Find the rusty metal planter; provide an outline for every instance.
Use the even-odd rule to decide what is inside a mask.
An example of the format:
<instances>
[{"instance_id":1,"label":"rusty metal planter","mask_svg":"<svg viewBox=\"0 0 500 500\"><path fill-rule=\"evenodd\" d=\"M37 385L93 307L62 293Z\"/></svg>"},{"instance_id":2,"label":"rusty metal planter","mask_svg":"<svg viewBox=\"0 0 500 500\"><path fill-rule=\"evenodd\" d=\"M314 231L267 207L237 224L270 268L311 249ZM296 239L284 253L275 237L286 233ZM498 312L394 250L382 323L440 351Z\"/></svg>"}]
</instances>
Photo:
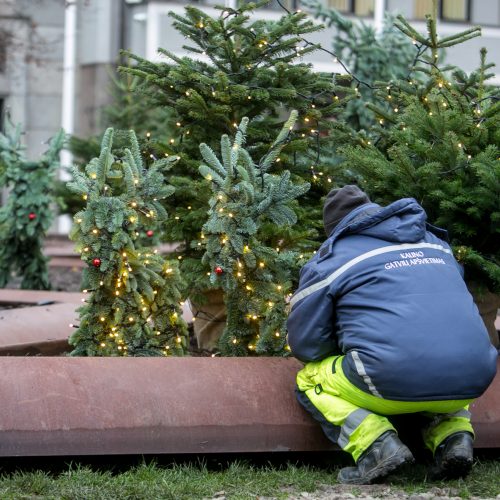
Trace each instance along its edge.
<instances>
[{"instance_id":1,"label":"rusty metal planter","mask_svg":"<svg viewBox=\"0 0 500 500\"><path fill-rule=\"evenodd\" d=\"M2 376L0 387L0 456L50 456L130 454L165 454L334 450L334 446L323 435L318 424L297 404L293 393L295 374L301 365L294 359L268 358L77 358L55 357L0 357L0 372ZM477 433L476 446L482 448L500 447L500 378L498 375L488 392L472 405L473 420Z\"/></svg>"}]
</instances>

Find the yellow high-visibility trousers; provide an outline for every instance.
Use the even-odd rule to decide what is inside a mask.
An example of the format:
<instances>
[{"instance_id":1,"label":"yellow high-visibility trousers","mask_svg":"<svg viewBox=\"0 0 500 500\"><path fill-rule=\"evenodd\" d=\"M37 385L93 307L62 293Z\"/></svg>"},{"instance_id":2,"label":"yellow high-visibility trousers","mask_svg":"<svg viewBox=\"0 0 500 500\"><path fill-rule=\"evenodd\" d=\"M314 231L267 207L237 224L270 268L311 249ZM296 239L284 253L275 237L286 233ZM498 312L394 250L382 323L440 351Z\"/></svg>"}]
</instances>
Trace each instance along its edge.
<instances>
[{"instance_id":1,"label":"yellow high-visibility trousers","mask_svg":"<svg viewBox=\"0 0 500 500\"><path fill-rule=\"evenodd\" d=\"M321 361L307 363L297 375L297 399L320 423L327 437L337 444L345 451L351 454L356 461L373 442L386 431L397 431L386 416L415 413L421 413L430 419L429 425L422 429L422 435L425 446L433 453L442 441L456 432L468 432L474 435L468 407L472 400L421 401L415 402L387 400L365 392L353 385L345 376L342 370L342 360L344 356L333 356Z\"/></svg>"}]
</instances>

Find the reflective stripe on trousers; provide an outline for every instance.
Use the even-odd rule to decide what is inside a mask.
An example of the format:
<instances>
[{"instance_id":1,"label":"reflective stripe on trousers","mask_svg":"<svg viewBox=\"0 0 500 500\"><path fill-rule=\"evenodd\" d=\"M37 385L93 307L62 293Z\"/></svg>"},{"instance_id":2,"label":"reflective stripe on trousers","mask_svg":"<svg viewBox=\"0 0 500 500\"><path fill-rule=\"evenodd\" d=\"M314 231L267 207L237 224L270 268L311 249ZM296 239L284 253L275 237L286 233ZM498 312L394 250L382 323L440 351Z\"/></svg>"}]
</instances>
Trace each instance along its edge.
<instances>
[{"instance_id":1,"label":"reflective stripe on trousers","mask_svg":"<svg viewBox=\"0 0 500 500\"><path fill-rule=\"evenodd\" d=\"M428 427L423 430L424 443L433 452L442 441L451 434L462 431L473 432L467 407L471 400L449 401L426 401L412 402L387 400L364 392L349 382L343 373L341 366L343 356L334 356L319 362L308 363L297 375L297 396L299 401L321 424L328 438L335 442L344 450L352 455L355 461L384 432L395 429L386 416L409 413L421 413L433 419Z\"/></svg>"}]
</instances>

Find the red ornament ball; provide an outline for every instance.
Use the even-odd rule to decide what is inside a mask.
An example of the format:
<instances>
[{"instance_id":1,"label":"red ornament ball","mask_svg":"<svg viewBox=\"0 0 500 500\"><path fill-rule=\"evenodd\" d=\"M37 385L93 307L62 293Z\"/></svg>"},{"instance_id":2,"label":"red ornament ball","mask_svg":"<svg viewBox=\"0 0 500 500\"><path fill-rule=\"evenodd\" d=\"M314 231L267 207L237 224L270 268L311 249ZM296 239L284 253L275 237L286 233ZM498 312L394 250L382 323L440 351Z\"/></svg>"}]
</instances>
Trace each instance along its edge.
<instances>
[{"instance_id":1,"label":"red ornament ball","mask_svg":"<svg viewBox=\"0 0 500 500\"><path fill-rule=\"evenodd\" d=\"M29 220L34 220L36 218L36 214L32 212L28 215Z\"/></svg>"},{"instance_id":2,"label":"red ornament ball","mask_svg":"<svg viewBox=\"0 0 500 500\"><path fill-rule=\"evenodd\" d=\"M94 258L92 261L93 266L95 267L99 267L101 264L101 259L97 258Z\"/></svg>"},{"instance_id":3,"label":"red ornament ball","mask_svg":"<svg viewBox=\"0 0 500 500\"><path fill-rule=\"evenodd\" d=\"M214 271L217 275L221 275L223 273L223 269L219 266L215 267Z\"/></svg>"},{"instance_id":4,"label":"red ornament ball","mask_svg":"<svg viewBox=\"0 0 500 500\"><path fill-rule=\"evenodd\" d=\"M154 235L154 231L152 230L148 230L146 233L146 234L148 237L152 237Z\"/></svg>"}]
</instances>

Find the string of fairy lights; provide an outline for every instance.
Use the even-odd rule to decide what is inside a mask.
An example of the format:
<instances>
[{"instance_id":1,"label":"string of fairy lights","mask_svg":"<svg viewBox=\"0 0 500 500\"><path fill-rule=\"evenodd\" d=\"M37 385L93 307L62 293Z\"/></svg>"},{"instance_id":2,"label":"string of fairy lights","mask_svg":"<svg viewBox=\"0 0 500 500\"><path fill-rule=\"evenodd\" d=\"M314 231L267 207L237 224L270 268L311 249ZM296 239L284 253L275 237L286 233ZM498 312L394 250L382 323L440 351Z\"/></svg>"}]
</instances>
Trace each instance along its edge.
<instances>
[{"instance_id":1,"label":"string of fairy lights","mask_svg":"<svg viewBox=\"0 0 500 500\"><path fill-rule=\"evenodd\" d=\"M118 351L118 355L127 356L130 349L128 343L130 336L127 331L130 327L159 336L165 333L158 329L157 320L161 323L167 319L173 327L179 320L175 306L157 303L158 289L152 287L152 296L148 297L148 293L143 290L140 296L140 306L137 302L137 298L131 292L127 283L134 277L134 273L139 273L153 265L154 272L161 270L161 279L168 279L174 275L174 269L165 261L158 259L159 255L157 248L145 251L139 251L129 247L118 250L112 250L108 260L114 264L110 267L112 276L105 276L110 270L101 270L102 259L91 249L99 242L101 248L106 248L106 242L111 242L113 235L105 228L92 227L87 231L80 229L83 239L87 244L81 248L82 258L101 275L98 283L101 295L97 296L98 289L84 289L82 293L91 295L81 300L89 305L90 316L83 319L83 325L69 324L71 328L91 327L93 322L100 325L95 341L99 348L104 351L114 348ZM154 221L157 216L156 211L147 203L132 199L127 204L129 209L133 214L128 216L124 230L129 232L132 242L140 235L138 230L142 220L147 221ZM181 347L183 339L179 333L170 340L167 332L167 339L161 348L164 355L172 354ZM112 189L106 184L96 184L97 175L93 171L88 176L90 184L99 196L112 196ZM102 313L102 293L112 302L111 310L115 313L114 320ZM75 216L74 221L78 225L84 222L82 216ZM136 188L140 186L140 179L134 176L133 183ZM88 202L89 197L86 193L82 195L83 200ZM181 301L178 307L183 308L185 302ZM149 230L145 230L146 236L150 236ZM156 202L157 198L152 199Z\"/></svg>"},{"instance_id":2,"label":"string of fairy lights","mask_svg":"<svg viewBox=\"0 0 500 500\"><path fill-rule=\"evenodd\" d=\"M276 276L276 272L271 268L280 266L277 261L281 249L279 245L272 250L277 253L271 258L273 265L268 272L268 262L260 254L257 241L253 242L257 248L253 249L252 237L240 231L240 235L246 240L242 255L232 244L228 229L232 227L236 233L241 226L240 214L229 208L228 204L232 205L238 201L232 196L233 184L227 185L223 177L214 180L209 170L204 177L207 181L214 182L218 189L212 207L212 214L219 220L223 221L224 232L210 235L213 241L217 238L221 247L214 251L213 260L220 263L211 271L207 272L208 277L214 275L215 281L229 272L237 286L229 299L232 304L237 304L236 311L243 313L250 328L250 333L245 328L242 336L232 335L228 341L236 348L242 344L251 352L256 350L262 329L261 321L268 320L275 311L284 311L291 296L290 284L278 283L269 274ZM275 155L289 141L294 127L290 126L283 138L275 143L274 146L256 167L262 180L267 157ZM274 330L271 339L288 352L290 347L285 343L284 322L282 320L280 329ZM234 324L238 318L228 317L227 323L238 331L238 326ZM232 151L237 151L239 147L236 143L232 146ZM228 307L229 314L234 311L234 307ZM239 177L235 169L235 180ZM203 233L201 239L206 239ZM227 285L231 290L233 285ZM242 217L249 217L247 213ZM300 260L305 256L300 255Z\"/></svg>"},{"instance_id":3,"label":"string of fairy lights","mask_svg":"<svg viewBox=\"0 0 500 500\"><path fill-rule=\"evenodd\" d=\"M386 100L395 114L401 114L404 103L397 99L397 94L402 92L401 86L394 82L384 88L374 86L357 78L341 60L331 51L310 42L301 36L298 37L303 46L295 46L295 55L290 55L290 60L296 57L300 58L309 50L319 49L331 55L343 68L356 83L355 94L359 94L358 87L362 85L375 91L386 90ZM316 142L316 159L310 167L311 177L314 182L320 182L325 179L327 184L332 184L333 180L327 173L318 169L320 158L320 120L306 114L301 118L308 131L297 131L298 136L302 138L313 136ZM421 101L428 106L429 116L452 107L448 93L453 96L451 83L441 76L436 81L435 91L442 99L438 102L425 95ZM244 264L235 253L233 257L234 263L231 271L243 290L250 295L256 292L256 285L248 281L248 277L256 270L263 270L267 264L261 259L255 269L246 269ZM129 261L127 250L119 252L122 259L119 266L118 275L115 280L114 297L121 297L130 276L134 271ZM406 80L409 85L414 85L418 82L411 77L417 64L426 64L440 72L437 64L438 54L433 52L433 60L426 60L421 57L429 47L413 39L417 52ZM117 349L126 355L128 348L120 331L125 325L111 325L105 316L100 316L99 321L109 331L108 338L118 344ZM256 38L257 47L262 50L261 55L248 70L255 68L262 64L277 47L269 40ZM129 315L124 324L151 323L151 303L141 298L142 307L141 311L146 318ZM154 219L156 215L152 209L148 211L138 207L138 203L132 200L130 207L136 211L135 215L129 217L130 224L134 226L141 216ZM480 127L484 120L481 109L481 103L493 96L470 102L474 109L476 127ZM310 109L315 110L328 91L323 91L311 96L300 94L301 98L310 102ZM185 127L180 119L174 123L181 134L180 139L170 138L167 143L173 148L182 142L182 136L191 134ZM217 210L220 217L228 217L235 225L239 222L233 211L227 211L221 206ZM219 64L201 35L200 42L204 55L208 56L215 65ZM276 284L276 292L286 292L278 298L286 303L292 295L280 284ZM249 312L246 316L247 320L259 322L263 315ZM202 232L196 246L201 250L205 247L206 239ZM470 161L472 156L465 151L464 143L460 141L456 145ZM251 92L259 90L258 86L249 86L247 100L252 101L254 97ZM224 20L233 15L237 15L237 11L226 10L221 14ZM194 25L203 34L206 29L205 23L200 20ZM254 350L256 341L259 337L258 333L247 346L250 351ZM101 230L93 228L90 233L97 238L102 237ZM221 235L220 242L223 247L229 242L228 235ZM164 347L164 354L168 355L172 351L172 347L168 342ZM208 277L213 273L219 275L228 270L216 269L207 273ZM268 311L276 306L276 301L267 300ZM219 195L216 202L222 205L227 201L223 195ZM212 87L210 93L213 98L219 97L219 92ZM378 123L383 126L388 116L380 116ZM97 268L100 264L100 259L94 258L91 264ZM278 0L277 2L288 14L294 15ZM172 268L167 268L163 274L168 277L172 272ZM103 196L109 195L109 187L105 184ZM90 254L90 247L83 247L83 254ZM282 332L276 330L275 337L279 340L282 336ZM334 94L331 99L340 103L339 95ZM174 342L178 344L182 343L182 338L177 336ZM144 264L150 264L147 258L152 256L146 253ZM231 343L236 344L241 341L234 336ZM103 340L99 345L102 349L108 346ZM186 97L190 97L190 89L183 91ZM246 245L243 252L251 252L250 246ZM149 157L156 161L156 155L150 152ZM152 138L149 131L146 135L147 142ZM180 215L174 215L174 220L180 221ZM91 173L90 177L96 180L96 173ZM291 129L285 140L290 141ZM133 234L138 237L140 233L134 229ZM367 140L365 145L372 146L371 141ZM283 160L279 156L275 161L279 163ZM234 128L238 128L238 123L231 123ZM279 245L275 249L278 254L281 249ZM183 255L178 255L177 259L182 261ZM104 287L104 281L100 280L99 285ZM86 193L82 200L89 200ZM192 206L188 205L186 209L192 211ZM134 179L135 184L139 184L139 179ZM161 335L160 331L156 329L156 335ZM231 92L230 86L224 92ZM74 221L81 224L81 218ZM298 259L303 259L305 255L300 255ZM84 290L85 294L94 290ZM394 100L399 102L392 107ZM159 253L155 248L153 255ZM175 311L172 316L176 318L177 314ZM405 124L400 125L405 131ZM115 311L121 310L117 305ZM185 304L181 300L180 307Z\"/></svg>"},{"instance_id":4,"label":"string of fairy lights","mask_svg":"<svg viewBox=\"0 0 500 500\"><path fill-rule=\"evenodd\" d=\"M312 43L302 36L295 35L304 46L295 46L295 57L302 57L306 48L313 50L320 50L329 54L335 62L340 64L344 70L356 83L355 92L359 96L358 88L362 85L374 91L380 88L360 79L341 61L335 53L317 44ZM423 38L419 37L420 44L414 37L412 42L416 47L416 54L408 75L407 80L412 86L411 75L417 63L427 64L438 70L436 63L438 58L436 47L430 47ZM327 172L319 171L317 167L320 158L319 129L317 120L309 133L315 136L317 149L316 160L310 167L312 182L318 182L326 178L327 185L334 182ZM205 40L207 33L207 20L199 19L193 21L193 28L197 29L200 34L196 41L202 49L202 53L208 56L214 65L218 67L221 63L212 54L212 47L208 46ZM257 47L264 49L260 58L256 59L247 69L257 68L268 56L268 51L279 48L273 42L262 37L258 38L254 32ZM239 10L229 9L224 9L219 17L224 21L231 17L239 14ZM323 91L315 95L307 96L300 94L302 98L312 102L311 109L315 108L315 100L328 91ZM277 0L278 5L289 15L302 14L300 9L294 12L290 11L281 1ZM425 60L421 57L429 47L433 50L433 61ZM303 116L304 124L308 125L311 120L308 116ZM212 97L218 96L216 92L212 87ZM382 116L379 120L380 125L385 124ZM226 86L224 93L231 92L230 88ZM176 126L183 127L182 123L177 120ZM467 36L475 36L474 29ZM184 95L189 96L191 91L186 90ZM176 139L171 138L169 143L174 144ZM253 95L249 94L246 99L251 100ZM333 95L334 100L339 100L339 96ZM307 135L303 132L299 135L303 138ZM395 107L395 113L401 110ZM189 134L189 130L185 130L183 133ZM237 123L233 123L233 127L237 127ZM193 38L188 33L186 37ZM175 87L170 84L171 89Z\"/></svg>"},{"instance_id":5,"label":"string of fairy lights","mask_svg":"<svg viewBox=\"0 0 500 500\"><path fill-rule=\"evenodd\" d=\"M304 138L309 135L314 137L317 150L316 159L310 167L312 182L318 182L326 178L327 186L334 181L325 171L319 171L318 167L320 156L320 140L321 134L319 121L306 113L303 119L305 127L310 127L308 133L301 132L299 137ZM261 63L269 60L270 51L281 50L281 47L262 37L258 38L252 28L249 32L255 39L257 48L263 49L260 53L260 57L254 58L251 65L247 64L245 69L250 70L258 68ZM198 34L196 42L201 48L204 55L208 56L215 67L221 67L221 63L212 53L213 47L208 46L205 40L207 25L206 19L193 20L192 28L196 29ZM331 95L331 90L322 90L316 94L307 96L301 93L296 94L305 100L311 102L310 109L315 111L319 98ZM176 126L183 129L178 143L174 137L169 139L169 145L181 143L183 134L188 135L190 131L180 121L176 121ZM303 57L306 47L296 45L294 54L284 58L284 60L292 60L296 57ZM222 13L220 18L225 22L229 17L238 15L238 10L225 9ZM246 84L248 89L247 100L253 100L252 90L266 90L254 84ZM226 86L220 96L225 98L231 94L231 86ZM298 36L306 45L311 45L311 51L319 47ZM211 86L211 97L219 97L219 92ZM191 89L178 91L188 97L191 95ZM340 98L333 92L333 102L340 102ZM225 39L230 40L230 32L226 33ZM238 123L232 123L233 128L238 128ZM188 32L185 37L193 38ZM174 89L174 85L169 85L169 89ZM277 61L273 60L270 64L274 65ZM228 73L229 76L238 73ZM220 68L227 72L226 68Z\"/></svg>"}]
</instances>

